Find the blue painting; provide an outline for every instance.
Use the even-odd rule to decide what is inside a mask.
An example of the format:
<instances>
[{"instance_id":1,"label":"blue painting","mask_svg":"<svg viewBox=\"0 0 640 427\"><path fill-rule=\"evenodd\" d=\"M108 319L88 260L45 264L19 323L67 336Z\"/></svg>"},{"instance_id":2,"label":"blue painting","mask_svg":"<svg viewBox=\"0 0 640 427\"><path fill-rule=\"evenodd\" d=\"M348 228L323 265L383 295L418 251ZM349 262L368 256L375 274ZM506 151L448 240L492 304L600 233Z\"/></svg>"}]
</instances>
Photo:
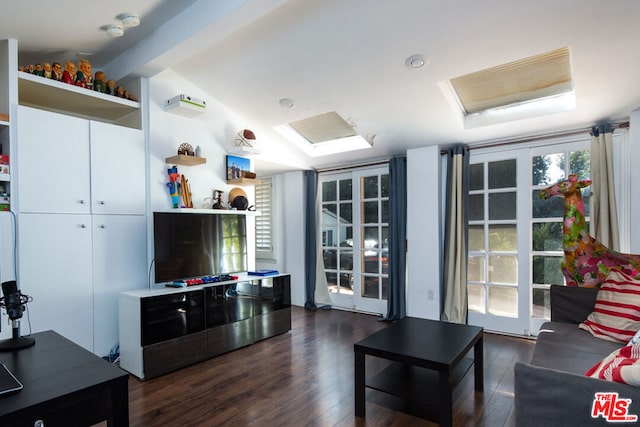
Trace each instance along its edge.
<instances>
[{"instance_id":1,"label":"blue painting","mask_svg":"<svg viewBox=\"0 0 640 427\"><path fill-rule=\"evenodd\" d=\"M226 157L227 179L228 181L236 179L239 179L243 177L243 172L250 172L250 159L231 155L227 155Z\"/></svg>"}]
</instances>

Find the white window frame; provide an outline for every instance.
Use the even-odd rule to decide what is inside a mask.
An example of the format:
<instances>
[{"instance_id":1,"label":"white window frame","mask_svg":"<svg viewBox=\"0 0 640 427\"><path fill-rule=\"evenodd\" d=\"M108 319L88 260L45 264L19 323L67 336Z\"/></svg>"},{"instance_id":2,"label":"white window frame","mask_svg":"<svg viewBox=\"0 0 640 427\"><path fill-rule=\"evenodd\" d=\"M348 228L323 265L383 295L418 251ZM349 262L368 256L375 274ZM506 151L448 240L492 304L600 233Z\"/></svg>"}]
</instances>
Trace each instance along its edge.
<instances>
[{"instance_id":1,"label":"white window frame","mask_svg":"<svg viewBox=\"0 0 640 427\"><path fill-rule=\"evenodd\" d=\"M256 259L273 261L275 258L275 235L274 212L274 180L270 177L265 178L261 178L261 183L255 185L255 206L258 213L255 219L255 225L256 231L255 235L256 243ZM269 240L271 244L269 250L260 248L257 242L260 234L258 230L264 223L268 223L269 229ZM266 193L266 200L263 194L261 193ZM268 202L268 206L264 205Z\"/></svg>"}]
</instances>

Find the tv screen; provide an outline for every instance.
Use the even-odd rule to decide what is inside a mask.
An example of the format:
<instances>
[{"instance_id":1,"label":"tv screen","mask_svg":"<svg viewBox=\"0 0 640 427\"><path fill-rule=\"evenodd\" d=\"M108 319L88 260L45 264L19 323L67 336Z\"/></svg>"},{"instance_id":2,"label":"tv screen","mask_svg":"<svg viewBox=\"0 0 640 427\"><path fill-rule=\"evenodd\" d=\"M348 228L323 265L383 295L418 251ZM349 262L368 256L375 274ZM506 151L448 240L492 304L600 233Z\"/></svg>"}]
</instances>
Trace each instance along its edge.
<instances>
[{"instance_id":1,"label":"tv screen","mask_svg":"<svg viewBox=\"0 0 640 427\"><path fill-rule=\"evenodd\" d=\"M246 216L238 214L222 214L171 212L154 212L153 218L154 236L155 282L160 283L199 277L242 272L247 270Z\"/></svg>"}]
</instances>

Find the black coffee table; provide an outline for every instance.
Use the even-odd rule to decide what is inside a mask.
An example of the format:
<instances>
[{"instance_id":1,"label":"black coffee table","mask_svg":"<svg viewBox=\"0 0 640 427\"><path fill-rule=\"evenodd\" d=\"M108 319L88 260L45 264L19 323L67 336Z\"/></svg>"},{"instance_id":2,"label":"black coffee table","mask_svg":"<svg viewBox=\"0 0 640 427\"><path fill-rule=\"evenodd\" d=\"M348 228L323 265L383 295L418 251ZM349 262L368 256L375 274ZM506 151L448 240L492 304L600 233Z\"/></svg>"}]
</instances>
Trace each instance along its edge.
<instances>
[{"instance_id":1,"label":"black coffee table","mask_svg":"<svg viewBox=\"0 0 640 427\"><path fill-rule=\"evenodd\" d=\"M476 390L483 391L483 328L431 320L406 317L354 344L355 360L355 416L365 417L365 387L388 393L401 399L414 407L423 407L427 409L420 415L429 418L435 417L441 426L452 426L452 391L473 364ZM381 358L393 361L381 373L365 380L365 355ZM473 347L474 358L465 357Z\"/></svg>"}]
</instances>

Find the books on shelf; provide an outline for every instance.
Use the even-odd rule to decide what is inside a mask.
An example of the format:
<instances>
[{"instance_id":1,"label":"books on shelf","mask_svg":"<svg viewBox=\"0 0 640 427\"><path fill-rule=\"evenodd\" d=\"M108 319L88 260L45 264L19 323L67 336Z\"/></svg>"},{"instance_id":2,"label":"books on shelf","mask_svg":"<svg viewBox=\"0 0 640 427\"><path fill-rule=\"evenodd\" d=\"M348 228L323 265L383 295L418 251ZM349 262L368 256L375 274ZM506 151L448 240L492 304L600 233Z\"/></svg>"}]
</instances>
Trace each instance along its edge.
<instances>
[{"instance_id":1,"label":"books on shelf","mask_svg":"<svg viewBox=\"0 0 640 427\"><path fill-rule=\"evenodd\" d=\"M258 276L265 276L279 274L278 270L262 269L263 270L249 271L248 273L249 275Z\"/></svg>"}]
</instances>

